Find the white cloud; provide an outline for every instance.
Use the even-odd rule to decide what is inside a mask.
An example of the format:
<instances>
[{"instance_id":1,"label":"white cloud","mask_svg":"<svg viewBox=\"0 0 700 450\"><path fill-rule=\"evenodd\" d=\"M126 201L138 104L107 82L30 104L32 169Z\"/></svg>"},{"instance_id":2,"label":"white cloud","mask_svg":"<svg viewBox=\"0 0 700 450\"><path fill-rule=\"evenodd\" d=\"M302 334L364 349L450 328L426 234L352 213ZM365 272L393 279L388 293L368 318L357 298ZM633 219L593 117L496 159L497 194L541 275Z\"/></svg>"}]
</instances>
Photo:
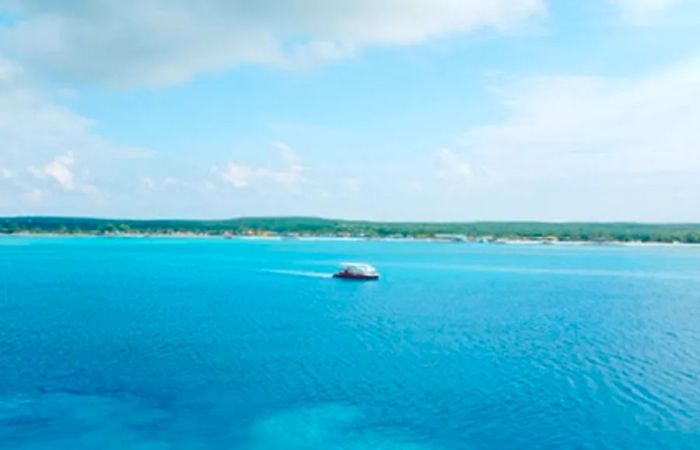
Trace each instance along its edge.
<instances>
[{"instance_id":1,"label":"white cloud","mask_svg":"<svg viewBox=\"0 0 700 450\"><path fill-rule=\"evenodd\" d=\"M0 163L2 167L0 179L6 181L0 185L0 194L9 199L4 206L20 211L23 199L29 199L35 204L42 198L50 198L56 205L59 194L84 193L97 193L98 189L94 186L76 179L86 177L89 170L94 172L94 179L114 183L113 173L120 167L114 162L141 159L151 155L149 150L113 143L92 131L93 121L63 106L55 99L41 91L18 64L0 56ZM80 160L80 173L75 172L75 162Z\"/></svg>"},{"instance_id":2,"label":"white cloud","mask_svg":"<svg viewBox=\"0 0 700 450\"><path fill-rule=\"evenodd\" d=\"M85 193L96 193L97 189L90 184L77 182L72 169L75 162L75 158L73 152L69 152L62 155L57 156L52 161L41 168L31 166L27 169L34 177L41 180L48 179L56 183L64 191L73 191Z\"/></svg>"},{"instance_id":3,"label":"white cloud","mask_svg":"<svg viewBox=\"0 0 700 450\"><path fill-rule=\"evenodd\" d=\"M6 168L0 168L0 180L9 180L14 179L16 175L15 175L14 171L11 170Z\"/></svg>"},{"instance_id":4,"label":"white cloud","mask_svg":"<svg viewBox=\"0 0 700 450\"><path fill-rule=\"evenodd\" d=\"M43 170L45 174L53 179L65 190L71 191L75 189L76 187L73 174L70 168L74 162L74 156L72 152L59 156L46 166Z\"/></svg>"},{"instance_id":5,"label":"white cloud","mask_svg":"<svg viewBox=\"0 0 700 450\"><path fill-rule=\"evenodd\" d=\"M445 179L455 181L453 180L462 181L473 179L473 172L471 166L461 157L449 149L445 148L440 150L438 153L439 171L439 176Z\"/></svg>"},{"instance_id":6,"label":"white cloud","mask_svg":"<svg viewBox=\"0 0 700 450\"><path fill-rule=\"evenodd\" d=\"M301 45L296 46L290 51L286 57L286 66L298 67L303 68L313 66L322 62L328 62L348 58L353 56L357 53L357 49L356 45L343 43L327 40L317 40Z\"/></svg>"},{"instance_id":7,"label":"white cloud","mask_svg":"<svg viewBox=\"0 0 700 450\"><path fill-rule=\"evenodd\" d=\"M286 167L278 168L273 168L266 166L255 167L237 162L231 162L221 169L214 167L211 172L219 175L224 182L238 188L243 188L253 184L260 183L270 182L284 186L289 188L298 186L306 181L305 173L307 169L303 164L298 154L288 145L284 143L276 142L271 145L279 154Z\"/></svg>"},{"instance_id":8,"label":"white cloud","mask_svg":"<svg viewBox=\"0 0 700 450\"><path fill-rule=\"evenodd\" d=\"M103 0L77 0L69 2L48 2L36 0L16 0L5 3L19 11L23 19L0 35L0 42L5 42L4 49L38 70L72 80L122 85L164 84L182 82L201 72L220 70L239 64L256 63L290 66L308 65L320 61L344 58L370 46L407 45L484 28L508 29L545 11L543 0L296 0L282 2L267 0L258 1L240 0L125 0L118 2Z\"/></svg>"},{"instance_id":9,"label":"white cloud","mask_svg":"<svg viewBox=\"0 0 700 450\"><path fill-rule=\"evenodd\" d=\"M611 0L619 10L625 20L634 25L645 25L657 20L664 15L680 5L688 1L686 0Z\"/></svg>"},{"instance_id":10,"label":"white cloud","mask_svg":"<svg viewBox=\"0 0 700 450\"><path fill-rule=\"evenodd\" d=\"M471 156L469 152L463 150L458 152L448 148L443 148L437 152L436 156L437 166L437 177L441 182L438 187L442 189L446 189L450 192L458 194L473 194L480 191L486 191L490 189L500 181L498 175L493 172L485 163L477 158L473 161L469 160ZM414 183L402 187L402 190L411 190L415 192L421 192L425 187L420 183L416 184L414 180ZM432 184L428 179L428 184Z\"/></svg>"},{"instance_id":11,"label":"white cloud","mask_svg":"<svg viewBox=\"0 0 700 450\"><path fill-rule=\"evenodd\" d=\"M256 170L248 166L233 162L230 162L222 171L221 176L223 180L237 188L246 187L254 176L256 171Z\"/></svg>"},{"instance_id":12,"label":"white cloud","mask_svg":"<svg viewBox=\"0 0 700 450\"><path fill-rule=\"evenodd\" d=\"M17 65L10 61L0 58L0 119L0 139L3 143L3 156L5 160L12 159L31 153L42 153L42 156L64 150L63 145L69 143L74 144L81 142L86 146L94 143L95 139L87 131L90 125L89 120L49 101L24 81L22 72Z\"/></svg>"},{"instance_id":13,"label":"white cloud","mask_svg":"<svg viewBox=\"0 0 700 450\"><path fill-rule=\"evenodd\" d=\"M280 155L284 161L291 165L301 165L301 159L296 151L292 147L287 144L283 142L274 142L271 144L274 149L280 153Z\"/></svg>"},{"instance_id":14,"label":"white cloud","mask_svg":"<svg viewBox=\"0 0 700 450\"><path fill-rule=\"evenodd\" d=\"M700 130L696 127L700 120L700 111L696 106L700 99L700 59L681 64L667 70L640 78L615 78L567 76L538 78L506 89L502 99L511 112L507 121L491 126L475 128L464 136L463 143L473 149L481 150L482 155L507 153L517 161L551 166L567 162L573 170L581 171L588 170L600 173L615 171L652 173L664 170L700 169Z\"/></svg>"},{"instance_id":15,"label":"white cloud","mask_svg":"<svg viewBox=\"0 0 700 450\"><path fill-rule=\"evenodd\" d=\"M568 76L536 78L504 88L500 98L507 111L507 120L490 125L472 128L461 138L462 154L467 155L472 166L487 167L500 182L498 189L510 197L529 198L534 203L550 197L550 208L562 211L575 207L601 218L637 218L641 220L698 219L697 214L688 209L688 201L699 194L698 185L687 180L700 177L700 92L700 57L645 76L620 78ZM644 203L656 198L661 206L650 209ZM612 201L608 212L600 205ZM569 206L553 208L554 203ZM552 200L557 195L566 197Z\"/></svg>"},{"instance_id":16,"label":"white cloud","mask_svg":"<svg viewBox=\"0 0 700 450\"><path fill-rule=\"evenodd\" d=\"M93 121L62 106L53 99L43 93L28 81L28 77L17 64L0 56L0 141L2 145L3 164L18 160L26 160L30 155L34 161L45 159L58 153L72 151L76 154L87 153L101 157L116 158L137 158L149 155L148 150L112 143L92 132Z\"/></svg>"}]
</instances>

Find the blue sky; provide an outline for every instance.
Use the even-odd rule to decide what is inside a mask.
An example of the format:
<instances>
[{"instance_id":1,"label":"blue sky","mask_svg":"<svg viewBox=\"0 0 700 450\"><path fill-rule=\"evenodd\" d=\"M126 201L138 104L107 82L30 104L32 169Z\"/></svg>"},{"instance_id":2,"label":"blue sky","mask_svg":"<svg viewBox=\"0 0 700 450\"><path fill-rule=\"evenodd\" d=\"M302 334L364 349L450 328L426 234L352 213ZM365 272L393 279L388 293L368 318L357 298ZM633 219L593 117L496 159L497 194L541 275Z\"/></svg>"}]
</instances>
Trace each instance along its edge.
<instances>
[{"instance_id":1,"label":"blue sky","mask_svg":"<svg viewBox=\"0 0 700 450\"><path fill-rule=\"evenodd\" d=\"M93 216L218 218L255 215L304 215L391 220L581 220L700 221L700 119L700 4L692 0L451 0L261 1L69 0L60 2L0 0L0 215L44 214Z\"/></svg>"}]
</instances>

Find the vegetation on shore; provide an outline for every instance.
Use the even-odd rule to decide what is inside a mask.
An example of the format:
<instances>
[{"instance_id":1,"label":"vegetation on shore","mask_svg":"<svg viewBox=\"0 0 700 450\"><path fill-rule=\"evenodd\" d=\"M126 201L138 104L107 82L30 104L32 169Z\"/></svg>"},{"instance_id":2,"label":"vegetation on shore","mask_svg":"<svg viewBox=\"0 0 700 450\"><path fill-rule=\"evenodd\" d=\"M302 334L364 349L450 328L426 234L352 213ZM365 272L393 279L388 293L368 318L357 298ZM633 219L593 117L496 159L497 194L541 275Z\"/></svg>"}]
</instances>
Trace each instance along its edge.
<instances>
[{"instance_id":1,"label":"vegetation on shore","mask_svg":"<svg viewBox=\"0 0 700 450\"><path fill-rule=\"evenodd\" d=\"M457 223L381 222L342 220L300 217L278 217L242 218L226 220L131 220L61 217L9 217L0 219L0 234L77 234L100 235L124 234L155 235L188 234L211 235L256 235L361 237L378 238L394 237L401 238L438 238L459 240L482 239L499 239L563 241L663 242L700 243L700 224L588 223L504 222L473 222Z\"/></svg>"}]
</instances>

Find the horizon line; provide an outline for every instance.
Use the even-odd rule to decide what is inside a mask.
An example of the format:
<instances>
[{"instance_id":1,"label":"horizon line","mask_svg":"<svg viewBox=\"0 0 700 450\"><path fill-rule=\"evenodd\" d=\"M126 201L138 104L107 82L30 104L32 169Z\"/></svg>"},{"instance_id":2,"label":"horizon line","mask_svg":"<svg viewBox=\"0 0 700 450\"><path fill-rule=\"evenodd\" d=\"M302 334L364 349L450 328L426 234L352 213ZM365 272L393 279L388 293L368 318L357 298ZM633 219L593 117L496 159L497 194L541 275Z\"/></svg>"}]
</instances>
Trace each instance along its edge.
<instances>
[{"instance_id":1,"label":"horizon line","mask_svg":"<svg viewBox=\"0 0 700 450\"><path fill-rule=\"evenodd\" d=\"M259 219L273 219L292 220L296 219L315 220L334 222L356 222L380 224L474 224L495 223L548 224L613 224L622 225L626 224L633 225L679 225L700 226L700 222L652 222L629 220L582 220L536 220L522 219L500 220L448 220L444 221L426 220L390 220L334 218L330 217L297 215L265 216L256 215L246 216L239 216L224 218L179 218L175 217L163 218L133 218L98 216L41 215L14 215L10 216L0 216L0 220L37 219L60 219L83 220L116 221L143 222L166 222L170 221L189 222L226 222Z\"/></svg>"}]
</instances>

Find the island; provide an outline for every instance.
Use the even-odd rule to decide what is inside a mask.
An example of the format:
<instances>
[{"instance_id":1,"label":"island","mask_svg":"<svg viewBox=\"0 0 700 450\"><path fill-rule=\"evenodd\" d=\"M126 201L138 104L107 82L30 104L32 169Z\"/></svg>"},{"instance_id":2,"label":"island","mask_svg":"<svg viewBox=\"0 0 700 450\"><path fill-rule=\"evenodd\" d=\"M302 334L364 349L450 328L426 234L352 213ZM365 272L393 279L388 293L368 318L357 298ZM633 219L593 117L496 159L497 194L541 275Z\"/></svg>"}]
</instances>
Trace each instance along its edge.
<instances>
[{"instance_id":1,"label":"island","mask_svg":"<svg viewBox=\"0 0 700 450\"><path fill-rule=\"evenodd\" d=\"M233 238L240 237L313 238L403 239L427 239L460 242L533 242L548 244L572 242L604 243L700 243L700 224L675 224L572 222L559 223L549 222L378 222L373 221L329 219L309 217L249 217L221 220L173 220L169 219L145 220L70 217L0 217L0 234L9 235L38 234L69 235L136 236L164 236L183 235Z\"/></svg>"}]
</instances>

